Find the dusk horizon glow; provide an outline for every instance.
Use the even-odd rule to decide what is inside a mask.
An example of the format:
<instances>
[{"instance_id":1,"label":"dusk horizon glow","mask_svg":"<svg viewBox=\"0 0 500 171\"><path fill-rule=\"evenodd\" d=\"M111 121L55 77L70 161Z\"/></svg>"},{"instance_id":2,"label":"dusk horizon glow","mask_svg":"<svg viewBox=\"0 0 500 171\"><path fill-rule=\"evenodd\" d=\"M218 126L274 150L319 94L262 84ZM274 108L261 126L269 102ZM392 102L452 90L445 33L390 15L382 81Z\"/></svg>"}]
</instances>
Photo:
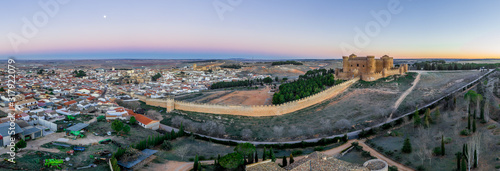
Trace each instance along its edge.
<instances>
[{"instance_id":1,"label":"dusk horizon glow","mask_svg":"<svg viewBox=\"0 0 500 171\"><path fill-rule=\"evenodd\" d=\"M377 57L388 55L397 59L434 58L500 59L500 20L499 1L490 0L477 2L464 0L454 1L388 0L384 1L295 1L291 2L282 0L270 1L242 1L238 4L230 4L225 0L203 1L150 1L146 3L137 1L72 1L43 0L39 1L0 1L1 20L0 34L5 37L0 40L0 58L5 59L11 56L21 59L41 60L46 59L84 58L95 59L106 58L153 59L242 58L253 59L338 59L353 52L359 56L373 55ZM224 4L226 8L232 8L222 13L222 18L214 4ZM37 30L30 35L25 35L27 22ZM346 44L357 49L351 52L342 47ZM355 43L366 33L363 45ZM380 14L387 10L393 13L388 17ZM379 27L368 27L377 22ZM390 11L397 8L397 12ZM361 36L357 29L361 30Z\"/></svg>"}]
</instances>

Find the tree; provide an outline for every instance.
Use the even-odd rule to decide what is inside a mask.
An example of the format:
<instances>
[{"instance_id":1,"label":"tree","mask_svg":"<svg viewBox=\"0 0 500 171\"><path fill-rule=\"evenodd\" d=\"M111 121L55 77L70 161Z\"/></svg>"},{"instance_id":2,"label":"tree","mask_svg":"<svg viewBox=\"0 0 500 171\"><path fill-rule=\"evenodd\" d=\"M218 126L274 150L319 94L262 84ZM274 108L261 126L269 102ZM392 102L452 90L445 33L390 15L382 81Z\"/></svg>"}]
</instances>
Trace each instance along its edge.
<instances>
[{"instance_id":1,"label":"tree","mask_svg":"<svg viewBox=\"0 0 500 171\"><path fill-rule=\"evenodd\" d=\"M241 143L237 145L234 149L234 151L242 155L244 159L245 160L247 159L245 158L251 154L253 154L255 150L255 146L253 144L249 143Z\"/></svg>"},{"instance_id":2,"label":"tree","mask_svg":"<svg viewBox=\"0 0 500 171\"><path fill-rule=\"evenodd\" d=\"M286 156L283 156L282 164L282 168L283 167L287 166L287 161Z\"/></svg>"},{"instance_id":3,"label":"tree","mask_svg":"<svg viewBox=\"0 0 500 171\"><path fill-rule=\"evenodd\" d=\"M411 153L412 151L411 143L410 142L409 138L406 138L403 145L402 152L405 153Z\"/></svg>"},{"instance_id":4,"label":"tree","mask_svg":"<svg viewBox=\"0 0 500 171\"><path fill-rule=\"evenodd\" d=\"M467 169L467 165L466 160L462 160L461 165L460 169L461 167L461 171L466 171Z\"/></svg>"},{"instance_id":5,"label":"tree","mask_svg":"<svg viewBox=\"0 0 500 171\"><path fill-rule=\"evenodd\" d=\"M414 127L418 127L421 123L421 119L419 115L418 108L416 108L416 110L413 116L414 123Z\"/></svg>"},{"instance_id":6,"label":"tree","mask_svg":"<svg viewBox=\"0 0 500 171\"><path fill-rule=\"evenodd\" d=\"M266 159L266 147L264 147L262 158L263 158L262 161L265 161Z\"/></svg>"},{"instance_id":7,"label":"tree","mask_svg":"<svg viewBox=\"0 0 500 171\"><path fill-rule=\"evenodd\" d=\"M444 156L445 154L444 138L444 137L442 134L441 147L441 155Z\"/></svg>"},{"instance_id":8,"label":"tree","mask_svg":"<svg viewBox=\"0 0 500 171\"><path fill-rule=\"evenodd\" d=\"M159 73L158 73L153 76L151 78L152 81L156 82L158 78L159 79L162 75Z\"/></svg>"},{"instance_id":9,"label":"tree","mask_svg":"<svg viewBox=\"0 0 500 171\"><path fill-rule=\"evenodd\" d=\"M472 132L476 132L476 121L475 116L472 122Z\"/></svg>"},{"instance_id":10,"label":"tree","mask_svg":"<svg viewBox=\"0 0 500 171\"><path fill-rule=\"evenodd\" d=\"M273 79L269 77L267 77L263 79L264 84L265 83L268 83L269 84L273 82Z\"/></svg>"},{"instance_id":11,"label":"tree","mask_svg":"<svg viewBox=\"0 0 500 171\"><path fill-rule=\"evenodd\" d=\"M125 127L124 125L122 129L124 133L128 134L130 130L131 129L129 125L125 125Z\"/></svg>"},{"instance_id":12,"label":"tree","mask_svg":"<svg viewBox=\"0 0 500 171\"><path fill-rule=\"evenodd\" d=\"M131 125L135 125L137 121L136 120L134 116L131 116L129 122Z\"/></svg>"},{"instance_id":13,"label":"tree","mask_svg":"<svg viewBox=\"0 0 500 171\"><path fill-rule=\"evenodd\" d=\"M104 116L98 116L97 119L98 122L103 121L107 120L106 119L106 117Z\"/></svg>"},{"instance_id":14,"label":"tree","mask_svg":"<svg viewBox=\"0 0 500 171\"><path fill-rule=\"evenodd\" d=\"M0 87L0 92L4 92L5 91L3 87Z\"/></svg>"},{"instance_id":15,"label":"tree","mask_svg":"<svg viewBox=\"0 0 500 171\"><path fill-rule=\"evenodd\" d=\"M111 126L114 131L118 132L122 130L123 126L123 121L122 123L119 119L115 119L112 123L112 124Z\"/></svg>"},{"instance_id":16,"label":"tree","mask_svg":"<svg viewBox=\"0 0 500 171\"><path fill-rule=\"evenodd\" d=\"M470 130L472 130L471 123L471 116L469 113L468 118L468 127L466 127Z\"/></svg>"},{"instance_id":17,"label":"tree","mask_svg":"<svg viewBox=\"0 0 500 171\"><path fill-rule=\"evenodd\" d=\"M172 149L172 145L169 141L165 140L164 140L161 146L162 148L163 149L167 151Z\"/></svg>"},{"instance_id":18,"label":"tree","mask_svg":"<svg viewBox=\"0 0 500 171\"><path fill-rule=\"evenodd\" d=\"M272 162L275 162L276 160L275 154L273 149L272 148L271 146L270 151L270 155Z\"/></svg>"},{"instance_id":19,"label":"tree","mask_svg":"<svg viewBox=\"0 0 500 171\"><path fill-rule=\"evenodd\" d=\"M198 160L198 155L196 155L194 159L194 162L193 167L194 171L198 171L198 163L199 165Z\"/></svg>"},{"instance_id":20,"label":"tree","mask_svg":"<svg viewBox=\"0 0 500 171\"><path fill-rule=\"evenodd\" d=\"M258 154L256 149L254 156L255 156L254 162L257 163L258 161Z\"/></svg>"},{"instance_id":21,"label":"tree","mask_svg":"<svg viewBox=\"0 0 500 171\"><path fill-rule=\"evenodd\" d=\"M426 128L430 127L430 123L432 122L430 115L430 110L431 109L427 108L424 116L424 125Z\"/></svg>"},{"instance_id":22,"label":"tree","mask_svg":"<svg viewBox=\"0 0 500 171\"><path fill-rule=\"evenodd\" d=\"M21 139L20 141L15 144L16 149L19 149L26 148L27 144L24 139Z\"/></svg>"},{"instance_id":23,"label":"tree","mask_svg":"<svg viewBox=\"0 0 500 171\"><path fill-rule=\"evenodd\" d=\"M279 79L277 75L275 78L276 83L277 82L279 82Z\"/></svg>"},{"instance_id":24,"label":"tree","mask_svg":"<svg viewBox=\"0 0 500 171\"><path fill-rule=\"evenodd\" d=\"M224 156L219 160L219 164L223 167L227 169L234 169L238 167L243 164L243 156L240 154L236 152L232 153L230 153Z\"/></svg>"},{"instance_id":25,"label":"tree","mask_svg":"<svg viewBox=\"0 0 500 171\"><path fill-rule=\"evenodd\" d=\"M290 155L289 159L290 157L289 162L290 164L294 163L293 155L291 153Z\"/></svg>"},{"instance_id":26,"label":"tree","mask_svg":"<svg viewBox=\"0 0 500 171\"><path fill-rule=\"evenodd\" d=\"M460 152L456 152L458 153L455 153L457 165L457 171L460 171L461 169L461 163L462 155L464 155Z\"/></svg>"},{"instance_id":27,"label":"tree","mask_svg":"<svg viewBox=\"0 0 500 171\"><path fill-rule=\"evenodd\" d=\"M178 134L177 132L178 136L176 137L180 137L184 136L184 132L183 123L181 122L179 130Z\"/></svg>"},{"instance_id":28,"label":"tree","mask_svg":"<svg viewBox=\"0 0 500 171\"><path fill-rule=\"evenodd\" d=\"M476 158L477 160L477 151L475 148L474 153L474 162L473 167L476 168L477 168L477 163L478 165Z\"/></svg>"}]
</instances>

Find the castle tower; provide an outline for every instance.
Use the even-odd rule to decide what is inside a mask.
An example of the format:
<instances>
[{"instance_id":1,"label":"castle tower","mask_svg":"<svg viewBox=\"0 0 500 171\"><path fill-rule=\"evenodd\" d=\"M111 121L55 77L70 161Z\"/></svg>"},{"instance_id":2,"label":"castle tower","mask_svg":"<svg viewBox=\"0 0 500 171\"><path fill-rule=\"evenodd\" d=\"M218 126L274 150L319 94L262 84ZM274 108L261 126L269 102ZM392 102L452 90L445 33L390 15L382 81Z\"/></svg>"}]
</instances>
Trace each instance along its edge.
<instances>
[{"instance_id":1,"label":"castle tower","mask_svg":"<svg viewBox=\"0 0 500 171\"><path fill-rule=\"evenodd\" d=\"M170 112L174 110L174 108L175 102L173 98L167 98L166 101L166 112Z\"/></svg>"},{"instance_id":2,"label":"castle tower","mask_svg":"<svg viewBox=\"0 0 500 171\"><path fill-rule=\"evenodd\" d=\"M349 62L349 57L345 56L341 57L343 58L343 72L347 72L350 71Z\"/></svg>"},{"instance_id":3,"label":"castle tower","mask_svg":"<svg viewBox=\"0 0 500 171\"><path fill-rule=\"evenodd\" d=\"M371 73L375 73L376 69L376 66L374 56L367 56L367 72L373 74Z\"/></svg>"},{"instance_id":4,"label":"castle tower","mask_svg":"<svg viewBox=\"0 0 500 171\"><path fill-rule=\"evenodd\" d=\"M382 57L381 58L383 62L383 68L388 69L390 69L392 66L390 62L390 57L386 55L385 55Z\"/></svg>"}]
</instances>

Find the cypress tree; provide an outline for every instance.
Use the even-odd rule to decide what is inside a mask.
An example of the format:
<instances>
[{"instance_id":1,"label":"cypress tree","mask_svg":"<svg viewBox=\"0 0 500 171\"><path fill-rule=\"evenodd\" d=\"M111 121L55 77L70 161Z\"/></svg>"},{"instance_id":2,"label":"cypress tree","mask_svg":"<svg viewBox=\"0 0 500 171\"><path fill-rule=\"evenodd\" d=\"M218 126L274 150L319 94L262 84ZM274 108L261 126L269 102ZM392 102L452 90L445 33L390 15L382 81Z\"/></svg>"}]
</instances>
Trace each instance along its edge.
<instances>
[{"instance_id":1,"label":"cypress tree","mask_svg":"<svg viewBox=\"0 0 500 171\"><path fill-rule=\"evenodd\" d=\"M198 160L198 155L196 155L194 159L194 166L193 167L194 171L198 171L198 163L199 165Z\"/></svg>"},{"instance_id":2,"label":"cypress tree","mask_svg":"<svg viewBox=\"0 0 500 171\"><path fill-rule=\"evenodd\" d=\"M473 167L476 168L478 163L477 162L477 152L475 148L474 152L474 156L473 161L474 159Z\"/></svg>"},{"instance_id":3,"label":"cypress tree","mask_svg":"<svg viewBox=\"0 0 500 171\"><path fill-rule=\"evenodd\" d=\"M172 129L170 134L171 134L170 138L171 136L171 140L176 139L176 134L174 130Z\"/></svg>"},{"instance_id":4,"label":"cypress tree","mask_svg":"<svg viewBox=\"0 0 500 171\"><path fill-rule=\"evenodd\" d=\"M467 171L467 164L465 160L462 160L461 165L460 169L461 167L461 171Z\"/></svg>"},{"instance_id":5,"label":"cypress tree","mask_svg":"<svg viewBox=\"0 0 500 171\"><path fill-rule=\"evenodd\" d=\"M274 155L274 151L271 146L270 151L270 155L272 156L270 156L272 161L275 162L276 160L275 153Z\"/></svg>"},{"instance_id":6,"label":"cypress tree","mask_svg":"<svg viewBox=\"0 0 500 171\"><path fill-rule=\"evenodd\" d=\"M290 156L290 160L289 158L290 161L289 162L290 164L294 163L293 155L291 153Z\"/></svg>"},{"instance_id":7,"label":"cypress tree","mask_svg":"<svg viewBox=\"0 0 500 171\"><path fill-rule=\"evenodd\" d=\"M471 116L469 113L468 120L468 127L466 127L470 130L468 131L471 131Z\"/></svg>"},{"instance_id":8,"label":"cypress tree","mask_svg":"<svg viewBox=\"0 0 500 171\"><path fill-rule=\"evenodd\" d=\"M265 161L266 159L266 147L264 147L262 158L264 158L261 160Z\"/></svg>"},{"instance_id":9,"label":"cypress tree","mask_svg":"<svg viewBox=\"0 0 500 171\"><path fill-rule=\"evenodd\" d=\"M255 163L253 161L254 157L252 152L251 154L248 155L248 163L250 164Z\"/></svg>"},{"instance_id":10,"label":"cypress tree","mask_svg":"<svg viewBox=\"0 0 500 171\"><path fill-rule=\"evenodd\" d=\"M406 138L403 145L402 152L405 153L411 153L412 151L411 143L410 142L409 138Z\"/></svg>"},{"instance_id":11,"label":"cypress tree","mask_svg":"<svg viewBox=\"0 0 500 171\"><path fill-rule=\"evenodd\" d=\"M181 123L178 134L180 135L177 137L182 137L184 135L184 131L183 124L181 121Z\"/></svg>"},{"instance_id":12,"label":"cypress tree","mask_svg":"<svg viewBox=\"0 0 500 171\"><path fill-rule=\"evenodd\" d=\"M258 154L256 149L255 153L254 157L255 156L254 162L255 161L256 164L258 161Z\"/></svg>"},{"instance_id":13,"label":"cypress tree","mask_svg":"<svg viewBox=\"0 0 500 171\"><path fill-rule=\"evenodd\" d=\"M415 127L417 127L421 124L421 120L419 115L418 108L416 108L416 110L413 116L414 124Z\"/></svg>"},{"instance_id":14,"label":"cypress tree","mask_svg":"<svg viewBox=\"0 0 500 171\"><path fill-rule=\"evenodd\" d=\"M444 156L445 154L444 138L443 134L442 136L441 147L441 155Z\"/></svg>"},{"instance_id":15,"label":"cypress tree","mask_svg":"<svg viewBox=\"0 0 500 171\"><path fill-rule=\"evenodd\" d=\"M286 156L283 156L282 165L283 167L287 166L287 161Z\"/></svg>"},{"instance_id":16,"label":"cypress tree","mask_svg":"<svg viewBox=\"0 0 500 171\"><path fill-rule=\"evenodd\" d=\"M457 171L460 171L461 169L461 165L462 153L458 152L454 155L456 155L457 169Z\"/></svg>"},{"instance_id":17,"label":"cypress tree","mask_svg":"<svg viewBox=\"0 0 500 171\"><path fill-rule=\"evenodd\" d=\"M203 170L201 168L201 162L198 162L198 167L197 165L198 171L199 171Z\"/></svg>"},{"instance_id":18,"label":"cypress tree","mask_svg":"<svg viewBox=\"0 0 500 171\"><path fill-rule=\"evenodd\" d=\"M472 132L476 132L476 120L474 117L472 125Z\"/></svg>"}]
</instances>

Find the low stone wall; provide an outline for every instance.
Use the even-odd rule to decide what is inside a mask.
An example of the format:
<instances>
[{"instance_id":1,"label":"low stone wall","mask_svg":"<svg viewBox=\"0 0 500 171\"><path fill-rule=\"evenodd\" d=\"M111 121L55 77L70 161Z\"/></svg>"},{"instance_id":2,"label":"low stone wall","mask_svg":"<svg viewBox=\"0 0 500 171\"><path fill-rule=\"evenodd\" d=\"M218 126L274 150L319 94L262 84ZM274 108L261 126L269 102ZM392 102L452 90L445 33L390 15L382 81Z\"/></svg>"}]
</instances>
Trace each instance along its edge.
<instances>
[{"instance_id":1,"label":"low stone wall","mask_svg":"<svg viewBox=\"0 0 500 171\"><path fill-rule=\"evenodd\" d=\"M251 106L237 105L223 105L213 104L199 103L176 101L172 99L153 99L142 96L129 93L131 96L139 98L139 100L144 102L148 105L167 108L167 111L171 111L175 109L186 111L205 113L250 116L270 116L281 115L297 111L319 103L336 96L341 93L354 83L358 81L360 78L355 78L329 88L317 94L312 95L308 97L293 101L278 105L255 105ZM125 92L122 89L117 91Z\"/></svg>"}]
</instances>

